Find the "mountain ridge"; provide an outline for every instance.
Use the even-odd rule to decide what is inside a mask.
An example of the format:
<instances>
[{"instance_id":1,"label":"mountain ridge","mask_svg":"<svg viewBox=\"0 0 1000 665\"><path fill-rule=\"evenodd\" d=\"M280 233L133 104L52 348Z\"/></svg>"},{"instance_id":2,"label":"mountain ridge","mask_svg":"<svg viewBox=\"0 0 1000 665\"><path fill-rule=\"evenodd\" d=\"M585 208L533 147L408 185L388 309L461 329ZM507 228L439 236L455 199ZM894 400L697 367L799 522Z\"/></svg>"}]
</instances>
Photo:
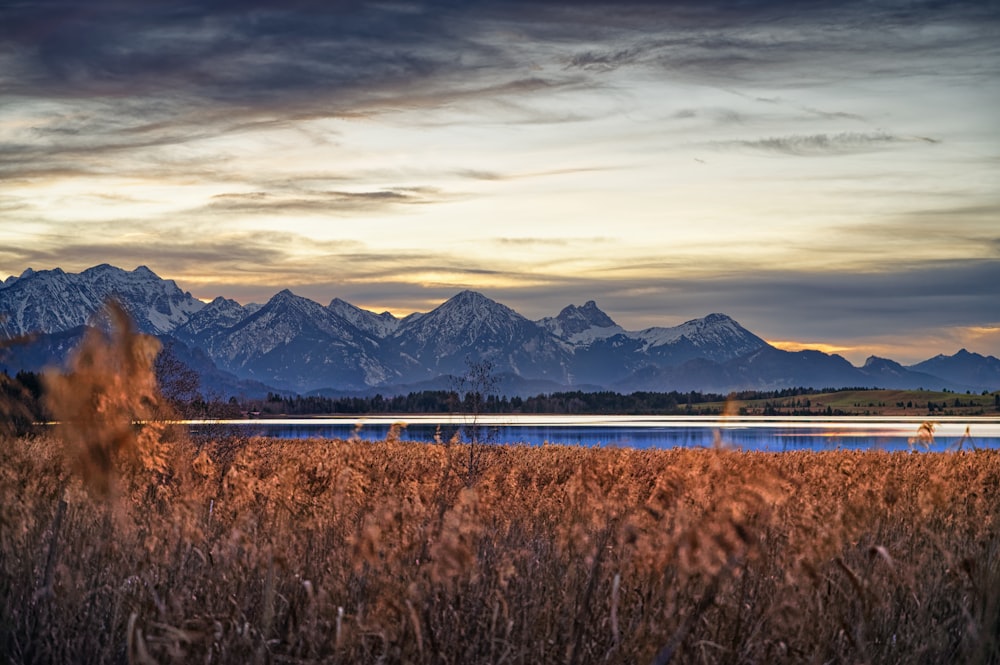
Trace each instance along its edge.
<instances>
[{"instance_id":1,"label":"mountain ridge","mask_svg":"<svg viewBox=\"0 0 1000 665\"><path fill-rule=\"evenodd\" d=\"M839 355L810 350L792 352L777 349L727 315L717 312L673 326L627 331L591 301L565 307L555 316L532 320L477 291L463 290L428 312L398 318L387 312L376 314L335 297L325 306L283 288L264 304L243 305L220 296L205 304L142 265L129 272L104 263L76 274L56 269L37 271L29 269L0 283L0 335L8 338L29 333L63 337L45 347L50 358L66 345L66 331L99 323L98 314L104 301L115 297L132 316L139 331L177 340L215 365L212 370L200 360L204 373L221 372L239 379L294 392L394 390L416 385L439 385L443 377L461 375L471 362L489 362L498 375L509 376L508 386L546 385L568 388L700 391L849 386L991 390L1000 388L1000 360L962 349L952 356L940 355L910 366L873 356L858 368ZM33 354L19 350L25 362Z\"/></svg>"}]
</instances>

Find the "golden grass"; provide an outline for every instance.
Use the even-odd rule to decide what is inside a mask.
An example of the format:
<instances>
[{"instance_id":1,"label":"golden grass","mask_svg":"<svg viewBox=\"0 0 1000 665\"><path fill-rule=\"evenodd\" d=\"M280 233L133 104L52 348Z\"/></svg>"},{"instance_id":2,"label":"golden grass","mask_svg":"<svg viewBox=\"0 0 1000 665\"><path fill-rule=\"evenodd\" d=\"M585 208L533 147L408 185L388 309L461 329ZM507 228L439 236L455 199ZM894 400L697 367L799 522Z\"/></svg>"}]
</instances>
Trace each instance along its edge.
<instances>
[{"instance_id":1,"label":"golden grass","mask_svg":"<svg viewBox=\"0 0 1000 665\"><path fill-rule=\"evenodd\" d=\"M11 663L668 663L997 663L1000 626L1000 451L941 454L850 452L743 453L721 449L649 451L568 447L480 446L474 456L461 444L227 438L194 442L158 422L122 428L121 413L155 413L158 395L149 389L146 344L122 329L108 337L94 336L68 373L49 382L64 393L64 428L44 437L0 438L0 660Z\"/></svg>"},{"instance_id":2,"label":"golden grass","mask_svg":"<svg viewBox=\"0 0 1000 665\"><path fill-rule=\"evenodd\" d=\"M0 465L0 595L0 649L6 662L424 662L428 663L647 662L673 654L677 662L996 662L1000 609L1000 453L914 454L848 452L763 454L708 450L635 451L565 447L486 447L475 484L467 486L465 446L392 442L236 440L176 444L167 466L155 479L136 465L123 493L110 500L93 495L69 472L53 438L7 440Z\"/></svg>"}]
</instances>

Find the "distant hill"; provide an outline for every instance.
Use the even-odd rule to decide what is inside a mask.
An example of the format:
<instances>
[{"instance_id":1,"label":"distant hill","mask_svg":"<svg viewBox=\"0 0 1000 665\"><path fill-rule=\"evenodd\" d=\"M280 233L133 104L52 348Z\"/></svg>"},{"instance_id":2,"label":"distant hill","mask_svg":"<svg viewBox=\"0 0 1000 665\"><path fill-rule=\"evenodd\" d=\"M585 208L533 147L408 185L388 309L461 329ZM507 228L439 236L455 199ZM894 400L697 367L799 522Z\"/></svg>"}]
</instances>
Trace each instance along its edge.
<instances>
[{"instance_id":1,"label":"distant hill","mask_svg":"<svg viewBox=\"0 0 1000 665\"><path fill-rule=\"evenodd\" d=\"M993 357L970 352L963 348L951 356L939 355L909 367L910 370L922 372L945 379L955 384L967 386L973 389L993 390L1000 386L1000 359Z\"/></svg>"}]
</instances>

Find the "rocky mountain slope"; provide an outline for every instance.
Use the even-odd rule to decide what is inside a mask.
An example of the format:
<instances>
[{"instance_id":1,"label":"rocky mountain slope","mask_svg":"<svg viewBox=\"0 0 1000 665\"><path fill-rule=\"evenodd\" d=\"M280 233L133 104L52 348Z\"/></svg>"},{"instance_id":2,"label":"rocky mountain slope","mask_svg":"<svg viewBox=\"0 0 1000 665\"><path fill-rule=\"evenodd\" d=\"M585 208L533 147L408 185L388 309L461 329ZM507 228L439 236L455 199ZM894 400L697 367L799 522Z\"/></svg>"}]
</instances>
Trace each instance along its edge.
<instances>
[{"instance_id":1,"label":"rocky mountain slope","mask_svg":"<svg viewBox=\"0 0 1000 665\"><path fill-rule=\"evenodd\" d=\"M37 336L32 345L9 352L3 367L15 370L58 361L86 325L100 325L100 305L110 298L118 300L134 319L139 330L182 344L202 375L236 393L241 380L288 391L392 391L447 383L447 376L463 374L469 361L488 360L507 386L595 389L728 392L732 390L795 387L869 387L977 390L1000 388L1000 360L962 350L953 356L939 356L910 367L874 356L858 368L840 356L813 351L787 352L773 347L725 314L715 313L674 326L627 332L593 302L565 307L558 315L533 321L476 291L463 291L429 312L398 318L389 313L372 313L335 297L327 307L284 289L262 305L245 305L220 297L205 304L143 266L130 272L103 264L74 275L61 270L29 271L0 283L0 336L9 337L31 333Z\"/></svg>"}]
</instances>

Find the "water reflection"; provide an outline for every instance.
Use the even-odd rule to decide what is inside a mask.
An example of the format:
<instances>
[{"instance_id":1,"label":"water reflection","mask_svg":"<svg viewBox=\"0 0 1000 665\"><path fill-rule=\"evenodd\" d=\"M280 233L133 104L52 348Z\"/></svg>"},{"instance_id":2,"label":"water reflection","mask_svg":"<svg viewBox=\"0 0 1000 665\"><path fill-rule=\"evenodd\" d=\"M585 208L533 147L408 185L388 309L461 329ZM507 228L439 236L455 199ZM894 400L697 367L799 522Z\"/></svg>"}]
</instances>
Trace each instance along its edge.
<instances>
[{"instance_id":1,"label":"water reflection","mask_svg":"<svg viewBox=\"0 0 1000 665\"><path fill-rule=\"evenodd\" d=\"M773 451L852 449L908 450L912 449L942 451L951 449L1000 448L1000 420L941 419L931 426L927 437L928 427L920 418L810 419L741 418L720 420L715 418L627 416L493 416L474 419L467 416L428 416L410 415L394 417L286 419L230 421L192 421L188 423L193 432L210 434L221 426L246 434L292 439L323 438L374 440L385 439L396 422L408 423L397 432L400 440L422 442L451 439L457 433L461 440L469 440L471 426L477 427L477 440L501 443L560 444L639 448L710 447L718 443L747 450Z\"/></svg>"}]
</instances>

